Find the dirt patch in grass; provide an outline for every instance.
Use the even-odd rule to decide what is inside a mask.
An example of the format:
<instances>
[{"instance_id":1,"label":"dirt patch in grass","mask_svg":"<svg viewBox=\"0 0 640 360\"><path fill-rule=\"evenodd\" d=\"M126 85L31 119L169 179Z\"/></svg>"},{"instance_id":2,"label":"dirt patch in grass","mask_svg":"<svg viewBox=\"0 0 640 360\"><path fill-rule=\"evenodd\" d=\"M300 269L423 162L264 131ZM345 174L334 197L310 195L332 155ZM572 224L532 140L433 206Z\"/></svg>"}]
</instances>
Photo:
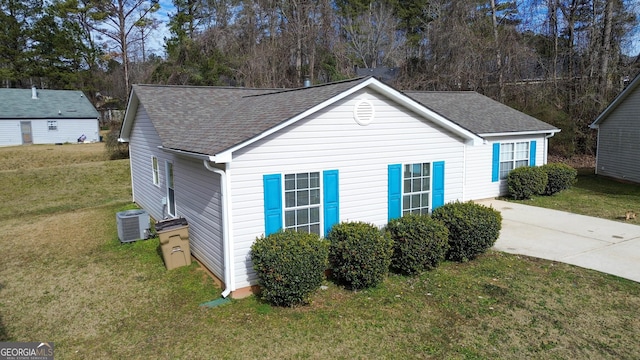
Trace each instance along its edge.
<instances>
[{"instance_id":1,"label":"dirt patch in grass","mask_svg":"<svg viewBox=\"0 0 640 360\"><path fill-rule=\"evenodd\" d=\"M548 163L562 163L570 166L576 169L595 169L595 160L596 160L594 155L587 155L583 154L581 155L575 155L571 157L563 157L555 155L548 155Z\"/></svg>"}]
</instances>

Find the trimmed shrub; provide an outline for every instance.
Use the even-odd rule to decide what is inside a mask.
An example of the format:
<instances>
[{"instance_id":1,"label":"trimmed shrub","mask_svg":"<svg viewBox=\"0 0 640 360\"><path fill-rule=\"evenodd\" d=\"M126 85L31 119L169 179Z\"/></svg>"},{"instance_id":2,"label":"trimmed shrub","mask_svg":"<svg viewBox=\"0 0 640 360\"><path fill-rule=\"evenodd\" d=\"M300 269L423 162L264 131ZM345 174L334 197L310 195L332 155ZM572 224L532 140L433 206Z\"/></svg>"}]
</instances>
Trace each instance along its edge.
<instances>
[{"instance_id":1,"label":"trimmed shrub","mask_svg":"<svg viewBox=\"0 0 640 360\"><path fill-rule=\"evenodd\" d=\"M311 294L320 287L324 278L324 273L328 266L328 242L320 239L318 235L287 230L275 233L266 237L262 236L256 239L251 248L251 258L262 290L261 295L270 304L278 306L291 306L308 303Z\"/></svg>"},{"instance_id":2,"label":"trimmed shrub","mask_svg":"<svg viewBox=\"0 0 640 360\"><path fill-rule=\"evenodd\" d=\"M386 228L390 235L393 241L393 253L391 263L391 269L395 272L408 275L416 274L425 270L429 270L437 267L444 258L448 249L448 230L443 223L434 219L427 215L407 214L400 218L394 219L390 221Z\"/></svg>"},{"instance_id":3,"label":"trimmed shrub","mask_svg":"<svg viewBox=\"0 0 640 360\"><path fill-rule=\"evenodd\" d=\"M333 226L327 237L330 243L329 248L329 260L334 278L339 282L352 289L361 289L375 286L382 282L388 271L393 250L393 244L389 235L385 232L379 230L375 225L362 222L344 222Z\"/></svg>"},{"instance_id":4,"label":"trimmed shrub","mask_svg":"<svg viewBox=\"0 0 640 360\"><path fill-rule=\"evenodd\" d=\"M448 260L463 262L474 259L476 256L485 252L492 246L498 238L501 227L502 218L500 213L495 209L471 202L457 202L453 203L449 203L435 209L432 214L432 217L437 220L442 221L449 231L449 249L446 256Z\"/></svg>"},{"instance_id":5,"label":"trimmed shrub","mask_svg":"<svg viewBox=\"0 0 640 360\"><path fill-rule=\"evenodd\" d=\"M540 167L520 167L508 172L507 181L509 194L515 199L529 199L534 195L538 195L543 194L546 188L548 180L547 173Z\"/></svg>"},{"instance_id":6,"label":"trimmed shrub","mask_svg":"<svg viewBox=\"0 0 640 360\"><path fill-rule=\"evenodd\" d=\"M546 195L552 195L564 190L568 189L576 182L577 174L577 170L568 165L560 163L552 163L541 166L541 167L547 174L548 180L544 193Z\"/></svg>"}]
</instances>

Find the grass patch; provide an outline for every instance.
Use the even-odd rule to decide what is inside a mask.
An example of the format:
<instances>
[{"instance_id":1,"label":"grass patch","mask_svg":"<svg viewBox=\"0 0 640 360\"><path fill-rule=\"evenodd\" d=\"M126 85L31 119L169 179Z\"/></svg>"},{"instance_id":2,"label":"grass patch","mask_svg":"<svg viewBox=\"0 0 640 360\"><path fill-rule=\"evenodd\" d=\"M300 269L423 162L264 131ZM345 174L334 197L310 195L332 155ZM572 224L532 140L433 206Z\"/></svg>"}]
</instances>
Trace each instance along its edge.
<instances>
[{"instance_id":1,"label":"grass patch","mask_svg":"<svg viewBox=\"0 0 640 360\"><path fill-rule=\"evenodd\" d=\"M523 204L554 209L612 220L625 221L625 211L632 211L640 214L640 185L621 182L608 178L595 175L594 169L581 169L578 174L577 183L571 188L551 196L535 196L530 200L519 200L505 199ZM628 222L637 223L637 218Z\"/></svg>"},{"instance_id":2,"label":"grass patch","mask_svg":"<svg viewBox=\"0 0 640 360\"><path fill-rule=\"evenodd\" d=\"M107 154L103 143L93 143L89 144L40 145L10 147L0 148L0 171L27 169L61 166L77 163L81 163L101 161L107 160Z\"/></svg>"},{"instance_id":3,"label":"grass patch","mask_svg":"<svg viewBox=\"0 0 640 360\"><path fill-rule=\"evenodd\" d=\"M376 288L354 292L329 283L314 295L310 306L295 308L276 308L251 297L214 308L201 308L199 304L219 297L221 292L196 264L166 272L155 239L121 245L117 238L115 213L130 207L129 161L91 162L43 167L38 171L23 168L24 173L37 174L44 184L33 184L40 197L20 188L27 178L9 183L23 195L12 197L0 223L0 248L5 249L0 267L0 341L55 341L57 359L157 358L162 359L220 358L225 359L265 358L382 358L513 359L600 358L635 359L640 351L639 284L597 272L543 260L490 251L471 262L461 264L446 262L436 269L416 277L393 275ZM85 194L99 194L82 202L73 197L64 202L55 182L59 180ZM94 172L111 178L104 181L92 176ZM110 187L107 197L100 193L102 187ZM3 198L13 191L4 189ZM40 198L45 205L32 202Z\"/></svg>"}]
</instances>

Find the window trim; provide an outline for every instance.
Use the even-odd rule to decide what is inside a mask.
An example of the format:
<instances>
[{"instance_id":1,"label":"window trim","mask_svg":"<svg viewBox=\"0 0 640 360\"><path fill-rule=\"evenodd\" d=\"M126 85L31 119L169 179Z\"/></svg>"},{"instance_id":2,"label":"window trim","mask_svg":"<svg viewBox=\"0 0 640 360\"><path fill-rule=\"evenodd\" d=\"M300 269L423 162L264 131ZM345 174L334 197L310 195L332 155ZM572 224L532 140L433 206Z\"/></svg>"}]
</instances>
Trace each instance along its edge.
<instances>
[{"instance_id":1,"label":"window trim","mask_svg":"<svg viewBox=\"0 0 640 360\"><path fill-rule=\"evenodd\" d=\"M512 141L508 142L500 142L499 145L498 172L499 176L499 180L505 180L507 177L509 172L517 168L521 167L530 166L531 162L531 152L532 146L531 141ZM503 154L507 154L503 150L503 146L511 144L512 149L509 153L512 159L508 160L503 160ZM511 167L508 171L504 171L502 167L503 164L510 163ZM518 144L526 144L526 151L518 150ZM517 157L519 152L526 155L524 157ZM517 165L518 162L526 161L526 164Z\"/></svg>"},{"instance_id":2,"label":"window trim","mask_svg":"<svg viewBox=\"0 0 640 360\"><path fill-rule=\"evenodd\" d=\"M400 200L401 204L400 212L401 210L400 216L404 216L409 213L416 213L416 210L420 210L419 213L421 213L425 206L413 207L412 208L410 203L408 208L405 208L405 197L410 196L427 194L428 198L427 199L428 203L426 209L429 214L433 209L433 201L432 197L433 193L433 166L434 162L420 162L418 163L406 163L402 164L401 172L401 196ZM413 181L416 179L420 179L422 184L423 178L428 178L428 191L408 192L410 193L405 192L405 184L406 180ZM408 166L412 167L420 164L420 176L416 177L412 176L408 178L405 177L406 173L406 167ZM429 164L429 173L426 177L422 173L425 164Z\"/></svg>"},{"instance_id":3,"label":"window trim","mask_svg":"<svg viewBox=\"0 0 640 360\"><path fill-rule=\"evenodd\" d=\"M172 217L177 217L177 208L175 198L174 167L172 162L167 160L165 163L166 185L166 189L167 193L166 204L167 214ZM173 210L173 213L170 211Z\"/></svg>"},{"instance_id":4,"label":"window trim","mask_svg":"<svg viewBox=\"0 0 640 360\"><path fill-rule=\"evenodd\" d=\"M282 196L282 230L294 229L295 230L302 226L306 226L309 233L311 233L311 226L317 226L319 236L323 236L324 228L324 196L323 192L324 186L322 171L298 171L300 172L283 173L281 186ZM305 205L298 205L296 196L293 201L297 203L293 206L287 206L287 193L295 193L305 190L310 191L317 190L318 194L317 196L318 202L311 205L311 194L308 195L309 203ZM297 221L297 211L307 209L308 218L307 224L299 224ZM307 182L308 186L305 188L298 188L298 175L307 174L308 178ZM294 225L287 226L287 212L295 212ZM310 209L318 208L318 222L312 222ZM310 174L317 174L318 187L311 187L310 178ZM294 175L294 189L287 189L287 177Z\"/></svg>"},{"instance_id":5,"label":"window trim","mask_svg":"<svg viewBox=\"0 0 640 360\"><path fill-rule=\"evenodd\" d=\"M155 155L152 155L151 159L152 175L152 183L157 186L159 187L160 185L159 161Z\"/></svg>"}]
</instances>

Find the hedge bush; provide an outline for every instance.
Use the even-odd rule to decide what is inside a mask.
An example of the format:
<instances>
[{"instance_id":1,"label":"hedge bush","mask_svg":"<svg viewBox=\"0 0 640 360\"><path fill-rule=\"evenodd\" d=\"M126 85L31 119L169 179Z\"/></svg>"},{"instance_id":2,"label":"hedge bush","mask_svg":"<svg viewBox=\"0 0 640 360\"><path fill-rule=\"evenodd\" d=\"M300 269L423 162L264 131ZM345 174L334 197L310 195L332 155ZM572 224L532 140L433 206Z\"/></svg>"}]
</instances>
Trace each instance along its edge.
<instances>
[{"instance_id":1,"label":"hedge bush","mask_svg":"<svg viewBox=\"0 0 640 360\"><path fill-rule=\"evenodd\" d=\"M328 242L319 238L318 234L310 234L289 230L282 232L275 233L266 237L262 236L256 239L251 248L251 258L262 290L261 295L268 303L278 306L291 306L308 303L310 295L320 287L324 277L324 273L328 267Z\"/></svg>"},{"instance_id":2,"label":"hedge bush","mask_svg":"<svg viewBox=\"0 0 640 360\"><path fill-rule=\"evenodd\" d=\"M393 241L393 253L391 263L391 269L396 272L408 275L416 274L425 270L429 270L437 267L444 258L448 249L448 230L442 222L434 219L427 215L407 214L400 218L394 219L390 221L386 228L390 235Z\"/></svg>"},{"instance_id":3,"label":"hedge bush","mask_svg":"<svg viewBox=\"0 0 640 360\"><path fill-rule=\"evenodd\" d=\"M373 287L381 283L388 272L393 250L393 242L387 233L379 230L375 225L362 222L344 222L333 226L327 237L330 243L329 248L329 260L334 278L339 282L352 289L359 289Z\"/></svg>"},{"instance_id":4,"label":"hedge bush","mask_svg":"<svg viewBox=\"0 0 640 360\"><path fill-rule=\"evenodd\" d=\"M489 207L471 202L456 202L454 203L449 203L435 209L432 214L432 217L437 220L442 221L449 231L449 235L448 239L449 247L446 257L449 260L461 262L472 260L478 255L485 252L494 244L498 237L501 227L502 218L500 213L494 209Z\"/></svg>"},{"instance_id":5,"label":"hedge bush","mask_svg":"<svg viewBox=\"0 0 640 360\"><path fill-rule=\"evenodd\" d=\"M547 185L544 192L545 195L552 195L564 190L568 189L576 182L577 174L577 170L568 165L560 163L550 163L542 166L541 167L547 175L548 179Z\"/></svg>"},{"instance_id":6,"label":"hedge bush","mask_svg":"<svg viewBox=\"0 0 640 360\"><path fill-rule=\"evenodd\" d=\"M529 199L534 195L544 194L548 180L547 173L540 167L520 167L508 172L507 181L509 194L515 199Z\"/></svg>"}]
</instances>

